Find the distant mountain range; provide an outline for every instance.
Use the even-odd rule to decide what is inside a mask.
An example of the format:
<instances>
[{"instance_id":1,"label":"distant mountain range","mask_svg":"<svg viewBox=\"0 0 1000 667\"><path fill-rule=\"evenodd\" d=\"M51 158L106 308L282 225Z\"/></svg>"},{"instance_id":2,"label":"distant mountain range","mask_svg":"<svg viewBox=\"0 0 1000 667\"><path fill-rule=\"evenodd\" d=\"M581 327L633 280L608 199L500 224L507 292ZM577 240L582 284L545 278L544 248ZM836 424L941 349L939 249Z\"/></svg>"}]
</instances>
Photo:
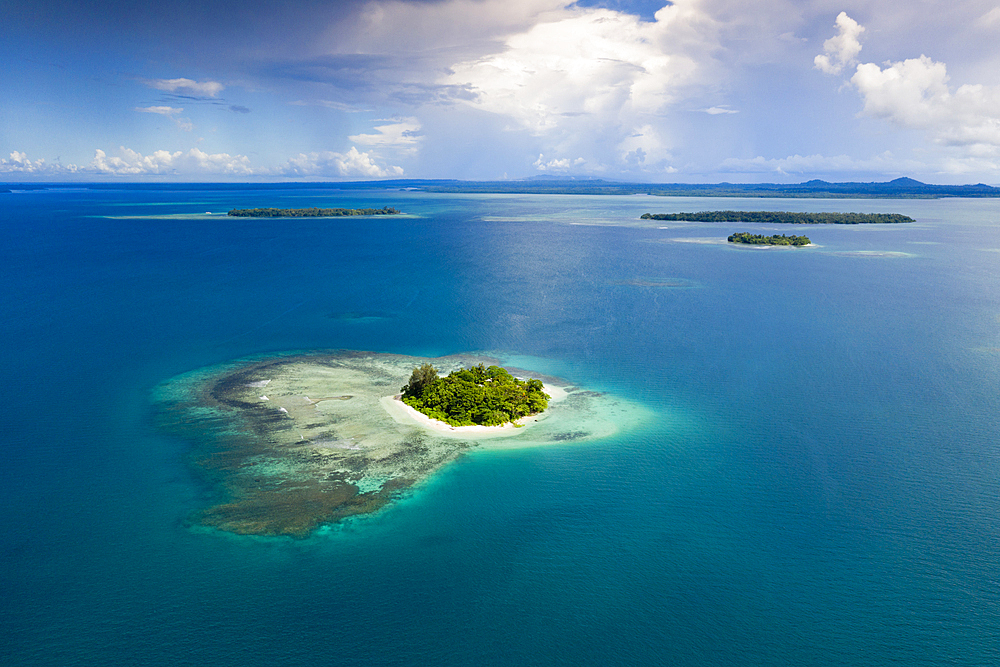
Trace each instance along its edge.
<instances>
[{"instance_id":1,"label":"distant mountain range","mask_svg":"<svg viewBox=\"0 0 1000 667\"><path fill-rule=\"evenodd\" d=\"M509 181L476 181L409 179L401 180L320 183L100 183L24 184L0 183L0 192L47 189L188 190L290 190L303 189L366 190L407 189L446 193L573 194L624 195L640 194L668 196L803 198L930 198L959 197L1000 198L1000 188L983 184L967 185L941 185L927 184L905 177L886 182L857 183L853 182L833 183L821 180L812 180L798 184L737 184L729 183L707 184L667 184L631 183L591 179L561 179L557 176Z\"/></svg>"}]
</instances>

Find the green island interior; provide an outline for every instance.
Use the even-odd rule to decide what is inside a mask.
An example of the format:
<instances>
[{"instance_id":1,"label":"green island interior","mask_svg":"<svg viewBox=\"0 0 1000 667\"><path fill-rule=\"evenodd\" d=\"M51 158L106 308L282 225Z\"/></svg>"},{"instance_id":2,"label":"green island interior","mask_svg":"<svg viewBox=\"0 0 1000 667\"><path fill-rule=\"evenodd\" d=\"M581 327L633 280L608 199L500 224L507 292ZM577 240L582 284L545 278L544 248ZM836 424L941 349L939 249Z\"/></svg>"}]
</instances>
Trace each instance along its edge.
<instances>
[{"instance_id":1,"label":"green island interior","mask_svg":"<svg viewBox=\"0 0 1000 667\"><path fill-rule=\"evenodd\" d=\"M787 236L783 234L767 236L742 232L730 235L727 240L731 243L754 245L772 245L795 246L805 246L810 245L810 239L805 236L799 236L795 235Z\"/></svg>"},{"instance_id":2,"label":"green island interior","mask_svg":"<svg viewBox=\"0 0 1000 667\"><path fill-rule=\"evenodd\" d=\"M644 213L639 219L666 221L762 223L767 224L894 224L915 222L913 218L902 214L864 213L762 211L761 211L706 211L686 213Z\"/></svg>"},{"instance_id":3,"label":"green island interior","mask_svg":"<svg viewBox=\"0 0 1000 667\"><path fill-rule=\"evenodd\" d=\"M538 379L523 380L494 364L487 368L484 364L454 371L444 378L438 377L437 370L430 364L424 364L414 370L407 385L401 388L402 401L429 417L454 426L499 426L509 423L519 426L517 420L543 412L547 407L550 396L544 392L544 384Z\"/></svg>"},{"instance_id":4,"label":"green island interior","mask_svg":"<svg viewBox=\"0 0 1000 667\"><path fill-rule=\"evenodd\" d=\"M647 417L641 407L605 394L585 390L560 380L524 371L500 368L497 359L466 354L432 359L369 352L341 351L294 354L246 359L187 373L159 385L154 394L158 427L191 443L190 462L209 490L210 500L190 517L191 525L250 535L305 537L321 527L351 516L374 513L454 459L474 449L511 448L584 442L609 436ZM455 426L434 420L403 402L399 387L421 367L430 366L457 372L457 379L484 373L483 384L497 384L516 410L531 410L517 419L518 427L488 409L483 424L467 419L477 425ZM511 372L534 378L517 384ZM476 413L475 402L466 406Z\"/></svg>"},{"instance_id":5,"label":"green island interior","mask_svg":"<svg viewBox=\"0 0 1000 667\"><path fill-rule=\"evenodd\" d=\"M269 208L233 209L228 212L229 217L329 217L362 216L400 215L401 211L387 206L379 209L371 208L352 209L344 208L319 208L315 207L291 209Z\"/></svg>"}]
</instances>

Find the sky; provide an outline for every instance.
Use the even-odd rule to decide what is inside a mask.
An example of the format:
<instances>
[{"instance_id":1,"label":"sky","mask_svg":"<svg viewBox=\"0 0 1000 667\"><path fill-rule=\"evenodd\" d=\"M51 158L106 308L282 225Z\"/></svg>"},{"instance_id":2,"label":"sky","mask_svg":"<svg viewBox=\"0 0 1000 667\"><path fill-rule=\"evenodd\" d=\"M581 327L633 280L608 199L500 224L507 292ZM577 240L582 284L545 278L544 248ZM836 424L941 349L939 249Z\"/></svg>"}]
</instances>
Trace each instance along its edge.
<instances>
[{"instance_id":1,"label":"sky","mask_svg":"<svg viewBox=\"0 0 1000 667\"><path fill-rule=\"evenodd\" d=\"M1000 0L674 0L370 0L101 0L4 0L0 31L0 181L269 181L333 181L420 178L496 180L544 176L663 183L849 181L881 181L906 176L932 183L1000 183Z\"/></svg>"}]
</instances>

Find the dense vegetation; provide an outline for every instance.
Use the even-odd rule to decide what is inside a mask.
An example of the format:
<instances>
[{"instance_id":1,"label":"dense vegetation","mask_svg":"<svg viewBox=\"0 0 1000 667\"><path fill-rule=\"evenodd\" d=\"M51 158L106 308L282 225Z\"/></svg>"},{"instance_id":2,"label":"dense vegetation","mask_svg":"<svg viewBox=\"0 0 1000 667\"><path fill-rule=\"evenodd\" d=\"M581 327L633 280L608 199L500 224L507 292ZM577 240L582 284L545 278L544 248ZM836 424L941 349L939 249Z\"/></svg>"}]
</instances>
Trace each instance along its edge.
<instances>
[{"instance_id":1,"label":"dense vegetation","mask_svg":"<svg viewBox=\"0 0 1000 667\"><path fill-rule=\"evenodd\" d=\"M642 215L640 219L704 222L732 222L782 224L882 224L915 222L912 218L899 214L859 213L826 213L767 211L705 211L694 213L654 214L647 213Z\"/></svg>"},{"instance_id":2,"label":"dense vegetation","mask_svg":"<svg viewBox=\"0 0 1000 667\"><path fill-rule=\"evenodd\" d=\"M795 236L775 235L771 236L757 235L746 233L736 233L728 237L729 243L735 243L759 245L778 245L801 246L810 245L810 240L805 236Z\"/></svg>"},{"instance_id":3,"label":"dense vegetation","mask_svg":"<svg viewBox=\"0 0 1000 667\"><path fill-rule=\"evenodd\" d=\"M547 409L549 396L543 392L543 383L538 379L521 380L513 377L504 369L497 366L487 367L483 364L454 372L443 378L439 377L435 368L429 363L413 370L409 383L401 388L403 402L432 418L457 426L479 425L498 426Z\"/></svg>"},{"instance_id":4,"label":"dense vegetation","mask_svg":"<svg viewBox=\"0 0 1000 667\"><path fill-rule=\"evenodd\" d=\"M227 215L238 217L332 217L366 215L392 215L401 214L399 210L389 207L378 209L369 208L359 209L331 208L312 208L294 209L262 208L246 209L234 209L229 211Z\"/></svg>"}]
</instances>

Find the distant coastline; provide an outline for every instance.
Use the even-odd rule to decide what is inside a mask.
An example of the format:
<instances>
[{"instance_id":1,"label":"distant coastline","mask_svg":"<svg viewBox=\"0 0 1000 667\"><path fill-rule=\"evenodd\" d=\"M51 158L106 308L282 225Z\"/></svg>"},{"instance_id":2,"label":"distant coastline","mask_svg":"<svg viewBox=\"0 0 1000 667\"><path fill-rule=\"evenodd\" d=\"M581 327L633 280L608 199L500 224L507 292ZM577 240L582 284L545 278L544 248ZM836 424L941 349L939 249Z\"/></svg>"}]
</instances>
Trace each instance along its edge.
<instances>
[{"instance_id":1,"label":"distant coastline","mask_svg":"<svg viewBox=\"0 0 1000 667\"><path fill-rule=\"evenodd\" d=\"M598 179L546 178L496 181L466 181L450 179L402 179L371 181L280 183L135 183L111 182L100 183L72 182L32 183L0 182L0 192L61 189L114 190L137 190L238 191L242 190L289 191L327 187L343 191L364 190L413 190L436 193L637 195L701 197L868 199L932 199L948 197L975 198L1000 198L1000 188L984 184L948 185L929 184L905 177L883 182L832 182L813 180L795 184L757 183L636 183L609 181Z\"/></svg>"}]
</instances>

